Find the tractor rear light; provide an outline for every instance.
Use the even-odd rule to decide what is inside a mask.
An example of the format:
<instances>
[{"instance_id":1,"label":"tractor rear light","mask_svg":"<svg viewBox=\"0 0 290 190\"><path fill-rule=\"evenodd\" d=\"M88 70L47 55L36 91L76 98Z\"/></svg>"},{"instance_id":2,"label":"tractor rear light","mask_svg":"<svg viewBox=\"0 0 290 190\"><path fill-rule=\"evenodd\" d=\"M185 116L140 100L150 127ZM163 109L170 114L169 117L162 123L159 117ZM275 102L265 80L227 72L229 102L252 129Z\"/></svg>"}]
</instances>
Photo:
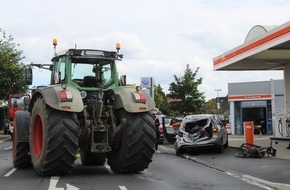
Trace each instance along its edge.
<instances>
[{"instance_id":1,"label":"tractor rear light","mask_svg":"<svg viewBox=\"0 0 290 190\"><path fill-rule=\"evenodd\" d=\"M134 92L133 94L135 102L140 103L146 103L146 96L141 92L137 93L139 92Z\"/></svg>"},{"instance_id":2,"label":"tractor rear light","mask_svg":"<svg viewBox=\"0 0 290 190\"><path fill-rule=\"evenodd\" d=\"M71 102L73 98L72 95L72 93L68 91L62 90L63 91L59 91L59 95L61 102Z\"/></svg>"}]
</instances>

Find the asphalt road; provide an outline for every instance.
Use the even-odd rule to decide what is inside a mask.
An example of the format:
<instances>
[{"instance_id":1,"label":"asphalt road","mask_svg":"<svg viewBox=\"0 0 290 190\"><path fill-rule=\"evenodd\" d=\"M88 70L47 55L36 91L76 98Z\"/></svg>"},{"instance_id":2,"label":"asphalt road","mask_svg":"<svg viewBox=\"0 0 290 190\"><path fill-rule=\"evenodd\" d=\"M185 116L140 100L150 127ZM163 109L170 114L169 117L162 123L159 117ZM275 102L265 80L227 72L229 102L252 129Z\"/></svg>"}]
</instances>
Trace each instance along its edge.
<instances>
[{"instance_id":1,"label":"asphalt road","mask_svg":"<svg viewBox=\"0 0 290 190\"><path fill-rule=\"evenodd\" d=\"M239 158L234 155L240 150L229 148L224 150L223 154L214 154L203 152L199 154L195 155L187 155L201 160L202 160L217 167L221 166L221 167L245 174L260 178L269 181L273 182L278 183L288 184L290 189L290 160L275 158L271 156L262 158Z\"/></svg>"},{"instance_id":2,"label":"asphalt road","mask_svg":"<svg viewBox=\"0 0 290 190\"><path fill-rule=\"evenodd\" d=\"M161 150L154 154L153 161L150 166L146 171L136 174L114 174L107 165L103 166L86 167L82 166L78 158L75 164L75 167L71 174L63 176L42 177L36 176L32 169L14 170L11 159L11 141L8 139L4 140L0 140L0 190L26 190L24 189L54 190L98 189L103 190L170 190L189 190L194 189L203 190L218 189L225 190L272 189L253 180L250 180L221 171L206 166L188 159L178 157L171 153L165 152Z\"/></svg>"}]
</instances>

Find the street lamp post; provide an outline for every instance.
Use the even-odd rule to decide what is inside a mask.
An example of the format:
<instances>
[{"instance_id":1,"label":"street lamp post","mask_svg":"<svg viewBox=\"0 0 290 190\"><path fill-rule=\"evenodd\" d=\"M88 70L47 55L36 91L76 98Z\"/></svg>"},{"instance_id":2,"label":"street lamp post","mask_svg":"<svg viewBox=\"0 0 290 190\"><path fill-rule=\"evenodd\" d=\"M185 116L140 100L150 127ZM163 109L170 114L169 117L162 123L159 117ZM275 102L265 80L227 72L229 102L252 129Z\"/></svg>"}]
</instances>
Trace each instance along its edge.
<instances>
[{"instance_id":1,"label":"street lamp post","mask_svg":"<svg viewBox=\"0 0 290 190\"><path fill-rule=\"evenodd\" d=\"M217 93L217 115L219 115L220 104L219 99L219 91L221 91L221 89L215 89L215 90Z\"/></svg>"},{"instance_id":2,"label":"street lamp post","mask_svg":"<svg viewBox=\"0 0 290 190\"><path fill-rule=\"evenodd\" d=\"M223 119L224 119L223 106L223 100L221 100L220 103L221 117Z\"/></svg>"}]
</instances>

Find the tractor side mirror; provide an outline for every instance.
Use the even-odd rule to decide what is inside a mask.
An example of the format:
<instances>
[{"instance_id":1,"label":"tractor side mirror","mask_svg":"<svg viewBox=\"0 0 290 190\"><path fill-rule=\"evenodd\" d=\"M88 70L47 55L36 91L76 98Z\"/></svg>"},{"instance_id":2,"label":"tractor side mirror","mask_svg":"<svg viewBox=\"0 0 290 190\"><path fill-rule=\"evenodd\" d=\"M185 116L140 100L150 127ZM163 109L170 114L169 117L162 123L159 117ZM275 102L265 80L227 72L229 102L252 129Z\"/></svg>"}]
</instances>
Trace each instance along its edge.
<instances>
[{"instance_id":1,"label":"tractor side mirror","mask_svg":"<svg viewBox=\"0 0 290 190\"><path fill-rule=\"evenodd\" d=\"M26 85L32 85L33 74L32 73L32 69L33 68L29 67L25 69L25 81Z\"/></svg>"},{"instance_id":2,"label":"tractor side mirror","mask_svg":"<svg viewBox=\"0 0 290 190\"><path fill-rule=\"evenodd\" d=\"M119 82L120 86L126 86L126 75L122 75L120 78Z\"/></svg>"}]
</instances>

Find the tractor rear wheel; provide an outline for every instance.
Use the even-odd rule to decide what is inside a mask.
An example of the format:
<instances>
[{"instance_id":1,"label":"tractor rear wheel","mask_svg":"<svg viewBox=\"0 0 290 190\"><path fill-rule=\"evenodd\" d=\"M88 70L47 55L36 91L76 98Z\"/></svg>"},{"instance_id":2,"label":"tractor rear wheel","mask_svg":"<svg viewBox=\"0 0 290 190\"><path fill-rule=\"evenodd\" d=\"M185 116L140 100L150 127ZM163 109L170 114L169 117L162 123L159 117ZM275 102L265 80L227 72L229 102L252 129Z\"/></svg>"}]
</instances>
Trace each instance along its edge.
<instances>
[{"instance_id":1,"label":"tractor rear wheel","mask_svg":"<svg viewBox=\"0 0 290 190\"><path fill-rule=\"evenodd\" d=\"M117 115L118 121L125 121L124 125L119 131L116 135L113 143L111 152L108 155L108 163L113 171L116 173L134 173L142 171L147 168L152 159L154 152L154 148L156 136L154 125L154 121L153 116L150 112L140 113L129 113L122 109L118 111Z\"/></svg>"},{"instance_id":2,"label":"tractor rear wheel","mask_svg":"<svg viewBox=\"0 0 290 190\"><path fill-rule=\"evenodd\" d=\"M78 122L77 117L75 113L61 111L53 109L44 103L42 97L39 97L36 101L33 108L31 113L30 130L30 139L29 137L31 157L33 166L36 173L41 176L46 175L60 175L71 172L72 168L74 167L74 163L78 147Z\"/></svg>"},{"instance_id":3,"label":"tractor rear wheel","mask_svg":"<svg viewBox=\"0 0 290 190\"><path fill-rule=\"evenodd\" d=\"M32 166L31 162L31 158L29 152L30 152L28 139L29 131L29 122L30 116L29 112L25 111L19 111L15 113L15 124L13 129L12 144L12 151L13 163L14 167L18 169L23 168L28 168Z\"/></svg>"}]
</instances>

